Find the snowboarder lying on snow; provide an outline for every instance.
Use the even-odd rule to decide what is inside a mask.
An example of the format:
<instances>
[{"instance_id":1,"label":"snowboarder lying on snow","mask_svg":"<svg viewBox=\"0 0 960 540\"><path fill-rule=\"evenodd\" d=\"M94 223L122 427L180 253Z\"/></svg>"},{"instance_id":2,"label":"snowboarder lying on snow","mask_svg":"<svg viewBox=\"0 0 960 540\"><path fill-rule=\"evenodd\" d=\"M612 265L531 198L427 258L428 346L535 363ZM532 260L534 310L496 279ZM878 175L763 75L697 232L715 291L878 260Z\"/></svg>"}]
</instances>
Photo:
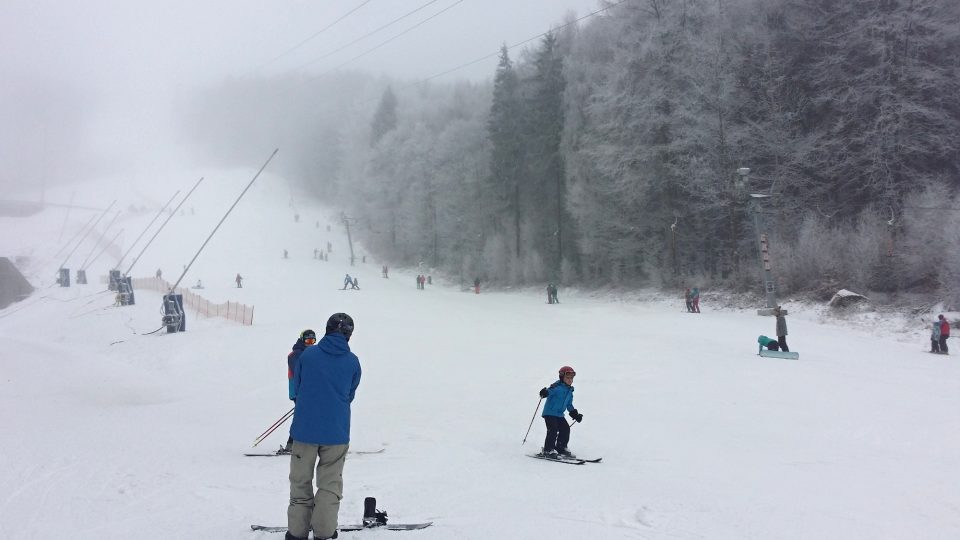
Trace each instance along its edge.
<instances>
[{"instance_id":1,"label":"snowboarder lying on snow","mask_svg":"<svg viewBox=\"0 0 960 540\"><path fill-rule=\"evenodd\" d=\"M558 458L561 456L571 458L575 457L567 447L570 435L570 428L564 417L564 411L569 412L571 418L577 422L581 422L583 417L573 406L573 388L572 383L576 373L570 366L562 366L559 371L559 380L551 384L549 388L542 388L539 393L541 398L546 398L542 415L546 423L547 433L542 453L546 457Z\"/></svg>"},{"instance_id":2,"label":"snowboarder lying on snow","mask_svg":"<svg viewBox=\"0 0 960 540\"><path fill-rule=\"evenodd\" d=\"M758 354L765 346L768 350L775 351L779 351L779 342L776 340L766 336L760 335L757 340L759 344Z\"/></svg>"}]
</instances>

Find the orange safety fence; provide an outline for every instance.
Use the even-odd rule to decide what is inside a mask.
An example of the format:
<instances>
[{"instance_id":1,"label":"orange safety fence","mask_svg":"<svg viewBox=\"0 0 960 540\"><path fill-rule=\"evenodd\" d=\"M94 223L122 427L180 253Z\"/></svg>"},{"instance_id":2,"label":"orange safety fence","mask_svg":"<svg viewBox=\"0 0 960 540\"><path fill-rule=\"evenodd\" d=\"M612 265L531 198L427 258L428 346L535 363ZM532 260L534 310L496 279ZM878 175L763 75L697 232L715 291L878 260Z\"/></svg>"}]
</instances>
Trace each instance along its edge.
<instances>
[{"instance_id":1,"label":"orange safety fence","mask_svg":"<svg viewBox=\"0 0 960 540\"><path fill-rule=\"evenodd\" d=\"M184 309L206 317L219 317L234 321L244 325L252 325L253 321L254 307L236 302L212 303L190 289L179 287L175 290L175 294L182 294L183 298ZM170 291L171 284L162 278L149 277L145 278L132 278L134 290L143 289L155 290L164 294Z\"/></svg>"}]
</instances>

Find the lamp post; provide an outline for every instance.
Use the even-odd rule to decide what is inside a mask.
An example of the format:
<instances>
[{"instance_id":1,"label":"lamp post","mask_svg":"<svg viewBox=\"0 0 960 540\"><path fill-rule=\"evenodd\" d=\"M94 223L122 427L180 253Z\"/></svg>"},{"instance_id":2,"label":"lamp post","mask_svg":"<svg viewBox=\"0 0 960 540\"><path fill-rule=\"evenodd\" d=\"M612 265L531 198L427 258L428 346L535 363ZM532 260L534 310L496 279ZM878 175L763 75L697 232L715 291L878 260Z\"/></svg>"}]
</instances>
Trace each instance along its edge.
<instances>
[{"instance_id":1,"label":"lamp post","mask_svg":"<svg viewBox=\"0 0 960 540\"><path fill-rule=\"evenodd\" d=\"M761 204L763 200L772 197L768 194L750 193L751 208L754 219L754 226L756 233L758 254L763 276L763 281L766 303L766 309L758 310L758 315L770 315L777 305L776 290L776 283L773 276L770 260L768 237L764 231L765 227L762 218ZM747 185L750 169L743 166L736 171L739 176L738 187L742 189Z\"/></svg>"}]
</instances>

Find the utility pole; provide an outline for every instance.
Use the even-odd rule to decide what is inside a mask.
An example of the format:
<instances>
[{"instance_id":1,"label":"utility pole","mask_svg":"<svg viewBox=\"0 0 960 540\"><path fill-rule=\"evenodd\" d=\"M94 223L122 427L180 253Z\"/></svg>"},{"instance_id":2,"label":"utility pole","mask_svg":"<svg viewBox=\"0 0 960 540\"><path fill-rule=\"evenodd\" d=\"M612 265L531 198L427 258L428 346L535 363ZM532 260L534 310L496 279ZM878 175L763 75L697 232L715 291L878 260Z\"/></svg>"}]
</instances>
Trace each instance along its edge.
<instances>
[{"instance_id":1,"label":"utility pole","mask_svg":"<svg viewBox=\"0 0 960 540\"><path fill-rule=\"evenodd\" d=\"M351 220L356 222L355 218L351 218L345 215L345 213L341 212L341 219L345 227L348 238L348 243L350 250L350 263L353 267L355 259L350 229L350 224Z\"/></svg>"},{"instance_id":2,"label":"utility pole","mask_svg":"<svg viewBox=\"0 0 960 540\"><path fill-rule=\"evenodd\" d=\"M772 271L770 260L768 236L765 231L765 225L762 218L762 201L770 198L771 194L750 193L751 203L757 240L758 257L761 266L766 304L766 309L758 311L758 315L770 315L777 305L776 290L776 283ZM747 186L750 169L743 167L738 169L737 173L740 177L740 188Z\"/></svg>"}]
</instances>

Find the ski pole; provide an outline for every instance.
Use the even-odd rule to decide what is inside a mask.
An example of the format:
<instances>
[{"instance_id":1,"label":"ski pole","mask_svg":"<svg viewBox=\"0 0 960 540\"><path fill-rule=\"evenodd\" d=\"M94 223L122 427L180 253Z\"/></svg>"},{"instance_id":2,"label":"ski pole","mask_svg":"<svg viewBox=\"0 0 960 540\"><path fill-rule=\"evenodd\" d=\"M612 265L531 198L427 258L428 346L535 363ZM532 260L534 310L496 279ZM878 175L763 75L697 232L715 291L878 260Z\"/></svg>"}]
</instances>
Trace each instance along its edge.
<instances>
[{"instance_id":1,"label":"ski pole","mask_svg":"<svg viewBox=\"0 0 960 540\"><path fill-rule=\"evenodd\" d=\"M542 396L538 402L538 403L533 416L531 420L530 424L523 440L521 444L525 444L525 440L526 441L530 431L532 429L532 425L536 417L536 415L543 400Z\"/></svg>"},{"instance_id":2,"label":"ski pole","mask_svg":"<svg viewBox=\"0 0 960 540\"><path fill-rule=\"evenodd\" d=\"M265 434L254 443L253 447L255 447L264 440L278 428L285 423L285 421L293 416L293 414L289 413L277 424L268 430L269 431Z\"/></svg>"},{"instance_id":3,"label":"ski pole","mask_svg":"<svg viewBox=\"0 0 960 540\"><path fill-rule=\"evenodd\" d=\"M296 407L292 408L263 432L263 433L256 438L254 446L258 444L267 436L280 425L288 419L293 413Z\"/></svg>"}]
</instances>

